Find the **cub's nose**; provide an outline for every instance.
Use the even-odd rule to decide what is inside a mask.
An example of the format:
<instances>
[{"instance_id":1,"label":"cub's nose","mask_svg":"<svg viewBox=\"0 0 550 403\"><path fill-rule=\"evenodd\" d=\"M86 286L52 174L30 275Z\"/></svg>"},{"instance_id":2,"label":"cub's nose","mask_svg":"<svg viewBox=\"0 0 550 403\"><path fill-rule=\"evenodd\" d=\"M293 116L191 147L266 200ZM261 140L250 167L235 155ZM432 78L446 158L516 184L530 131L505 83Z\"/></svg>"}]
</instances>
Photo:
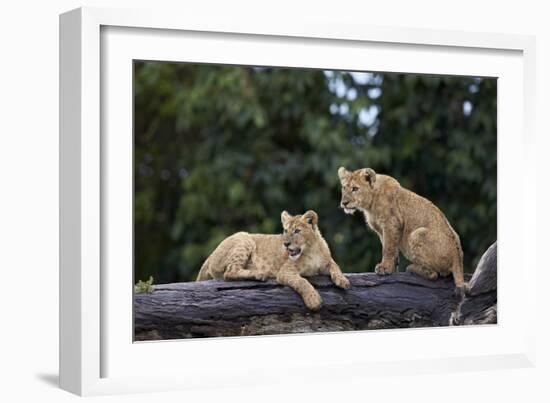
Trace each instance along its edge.
<instances>
[{"instance_id":1,"label":"cub's nose","mask_svg":"<svg viewBox=\"0 0 550 403\"><path fill-rule=\"evenodd\" d=\"M349 203L349 201L342 201L342 206L347 207L347 206Z\"/></svg>"},{"instance_id":2,"label":"cub's nose","mask_svg":"<svg viewBox=\"0 0 550 403\"><path fill-rule=\"evenodd\" d=\"M284 246L286 247L290 246L290 242L284 242Z\"/></svg>"}]
</instances>

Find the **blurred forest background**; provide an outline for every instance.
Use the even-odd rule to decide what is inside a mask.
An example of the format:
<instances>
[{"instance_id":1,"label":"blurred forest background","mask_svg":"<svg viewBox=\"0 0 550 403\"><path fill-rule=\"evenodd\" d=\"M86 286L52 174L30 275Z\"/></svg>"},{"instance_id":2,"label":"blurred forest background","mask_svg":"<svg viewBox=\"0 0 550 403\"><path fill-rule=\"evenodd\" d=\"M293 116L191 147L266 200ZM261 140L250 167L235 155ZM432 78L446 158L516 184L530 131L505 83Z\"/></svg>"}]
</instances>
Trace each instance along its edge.
<instances>
[{"instance_id":1,"label":"blurred forest background","mask_svg":"<svg viewBox=\"0 0 550 403\"><path fill-rule=\"evenodd\" d=\"M465 270L471 273L481 255L497 237L497 192L496 79L468 77L386 73L346 72L321 70L186 64L135 61L134 66L134 210L135 282L153 276L155 284L194 280L203 261L224 238L237 231L281 233L280 212L285 209L294 215L313 208L319 215L319 226L342 270L346 272L372 271L381 257L381 246L377 236L367 228L361 215L348 216L339 208L340 190L337 169L342 165L352 170L365 167L393 176L405 187L431 200L444 212L459 235L463 245Z\"/></svg>"}]
</instances>

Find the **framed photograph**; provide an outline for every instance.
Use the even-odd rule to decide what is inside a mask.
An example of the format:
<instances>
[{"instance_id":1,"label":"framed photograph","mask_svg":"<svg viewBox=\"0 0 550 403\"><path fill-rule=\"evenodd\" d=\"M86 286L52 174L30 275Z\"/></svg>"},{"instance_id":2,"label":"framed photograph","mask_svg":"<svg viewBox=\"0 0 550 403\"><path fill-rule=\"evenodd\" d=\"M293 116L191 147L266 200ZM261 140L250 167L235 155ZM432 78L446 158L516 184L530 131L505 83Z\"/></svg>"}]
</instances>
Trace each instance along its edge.
<instances>
[{"instance_id":1,"label":"framed photograph","mask_svg":"<svg viewBox=\"0 0 550 403\"><path fill-rule=\"evenodd\" d=\"M84 8L60 16L60 381L62 388L81 395L103 394L265 383L272 379L344 377L351 372L366 374L530 366L533 358L532 323L524 314L534 307L534 285L525 280L535 272L533 245L533 189L524 173L534 165L530 113L534 85L534 39L524 36L348 26L310 21L280 26L274 22L243 20L236 29L231 23L161 12Z\"/></svg>"}]
</instances>

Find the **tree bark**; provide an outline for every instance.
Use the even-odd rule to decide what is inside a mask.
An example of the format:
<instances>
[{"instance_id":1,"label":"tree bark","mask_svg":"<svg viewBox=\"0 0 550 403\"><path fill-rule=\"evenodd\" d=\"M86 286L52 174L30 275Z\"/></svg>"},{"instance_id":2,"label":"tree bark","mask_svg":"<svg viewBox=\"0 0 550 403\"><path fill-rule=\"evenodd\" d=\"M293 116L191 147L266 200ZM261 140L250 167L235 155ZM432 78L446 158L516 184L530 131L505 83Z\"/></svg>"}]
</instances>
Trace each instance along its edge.
<instances>
[{"instance_id":1,"label":"tree bark","mask_svg":"<svg viewBox=\"0 0 550 403\"><path fill-rule=\"evenodd\" d=\"M479 263L469 283L470 291L458 305L452 316L451 321L453 325L493 324L497 322L497 244L495 241L488 249L481 258Z\"/></svg>"},{"instance_id":2,"label":"tree bark","mask_svg":"<svg viewBox=\"0 0 550 403\"><path fill-rule=\"evenodd\" d=\"M323 305L320 311L312 312L307 309L299 296L290 288L278 285L272 280L266 282L246 281L231 282L216 280L197 282L156 285L152 293L134 294L134 328L136 341L191 338L196 337L233 336L376 329L444 326L468 324L496 323L496 243L482 257L471 282L471 294L465 298L455 294L452 277L442 278L432 281L407 273L395 273L384 277L373 273L345 274L352 284L349 290L342 290L334 286L327 276L317 276L309 279L322 297Z\"/></svg>"}]
</instances>

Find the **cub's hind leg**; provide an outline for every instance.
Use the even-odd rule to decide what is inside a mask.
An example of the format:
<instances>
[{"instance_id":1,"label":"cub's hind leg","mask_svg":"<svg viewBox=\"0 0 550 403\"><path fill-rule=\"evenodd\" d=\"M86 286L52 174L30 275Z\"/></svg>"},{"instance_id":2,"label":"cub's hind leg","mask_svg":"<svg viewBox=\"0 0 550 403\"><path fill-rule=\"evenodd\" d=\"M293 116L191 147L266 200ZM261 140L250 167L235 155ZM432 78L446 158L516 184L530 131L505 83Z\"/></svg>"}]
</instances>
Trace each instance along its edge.
<instances>
[{"instance_id":1,"label":"cub's hind leg","mask_svg":"<svg viewBox=\"0 0 550 403\"><path fill-rule=\"evenodd\" d=\"M235 244L228 252L225 259L226 268L225 266L224 277L225 280L245 280L249 279L258 280L265 280L265 275L262 273L255 270L251 270L246 268L249 261L255 252L256 246L253 240L247 234L243 234Z\"/></svg>"},{"instance_id":2,"label":"cub's hind leg","mask_svg":"<svg viewBox=\"0 0 550 403\"><path fill-rule=\"evenodd\" d=\"M411 264L407 266L406 271L409 272L413 273L428 279L433 280L437 279L438 275L438 273L432 270L426 268L417 264Z\"/></svg>"},{"instance_id":3,"label":"cub's hind leg","mask_svg":"<svg viewBox=\"0 0 550 403\"><path fill-rule=\"evenodd\" d=\"M429 230L424 227L420 227L412 232L409 237L408 246L409 252L407 256L412 263L406 268L406 272L410 272L431 280L435 280L438 276L438 272L436 269L438 263L434 259L433 248L436 247L435 242L432 238Z\"/></svg>"}]
</instances>

